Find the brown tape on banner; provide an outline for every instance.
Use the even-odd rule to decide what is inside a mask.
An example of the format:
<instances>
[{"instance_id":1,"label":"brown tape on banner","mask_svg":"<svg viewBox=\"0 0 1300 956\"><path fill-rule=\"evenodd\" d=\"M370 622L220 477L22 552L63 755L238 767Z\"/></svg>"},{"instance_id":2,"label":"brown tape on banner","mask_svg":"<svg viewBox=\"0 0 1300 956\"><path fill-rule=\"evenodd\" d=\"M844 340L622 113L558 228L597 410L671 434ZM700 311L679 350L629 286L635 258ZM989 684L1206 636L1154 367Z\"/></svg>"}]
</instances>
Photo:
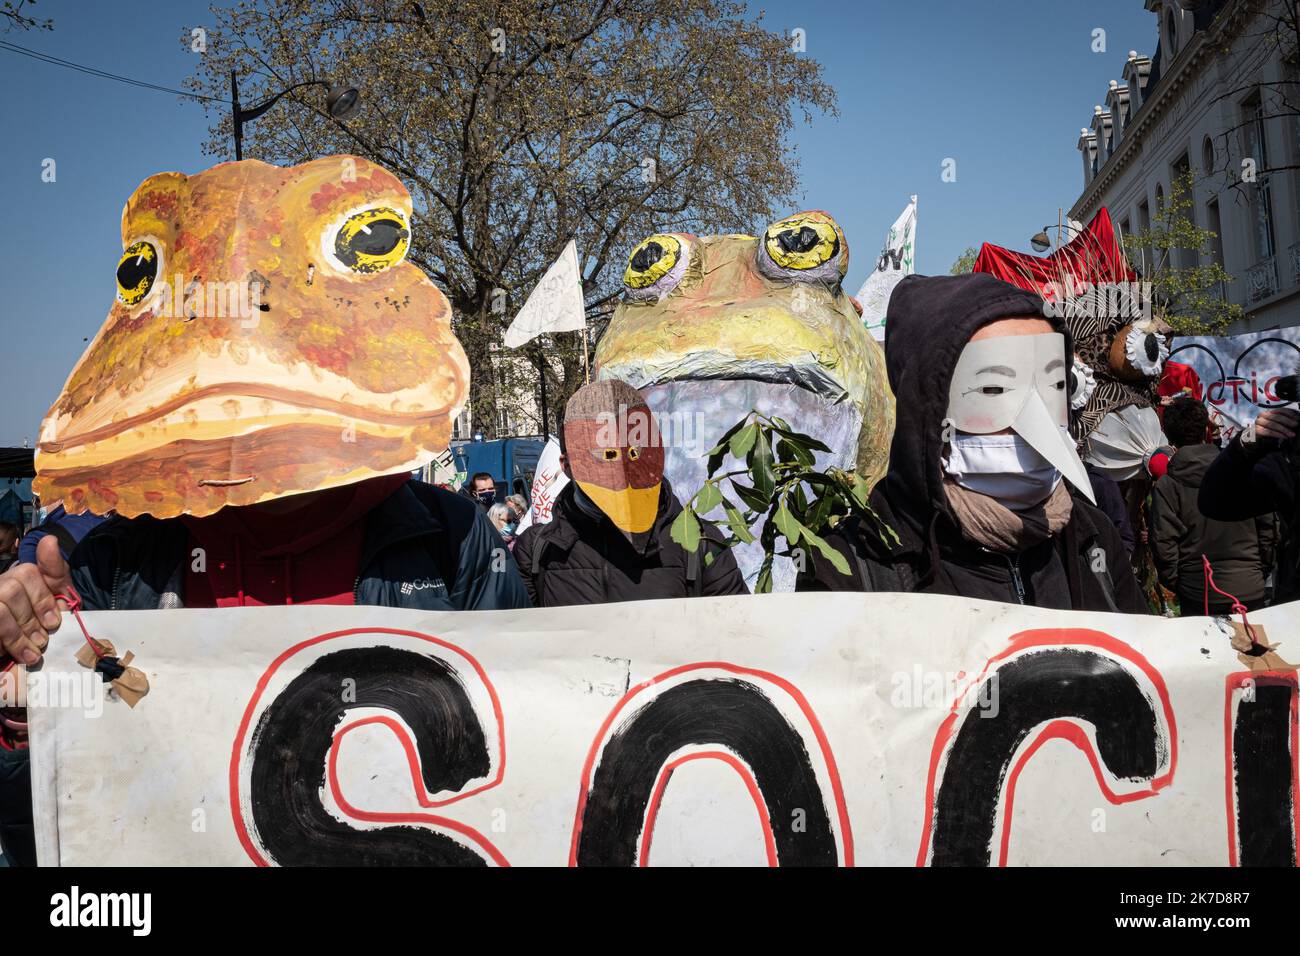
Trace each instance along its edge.
<instances>
[{"instance_id":1,"label":"brown tape on banner","mask_svg":"<svg viewBox=\"0 0 1300 956\"><path fill-rule=\"evenodd\" d=\"M94 669L99 656L117 657L117 653L113 644L108 640L93 638L86 638L94 643L94 647L84 642L74 655L78 663L87 668Z\"/></svg>"},{"instance_id":2,"label":"brown tape on banner","mask_svg":"<svg viewBox=\"0 0 1300 956\"><path fill-rule=\"evenodd\" d=\"M1250 634L1241 622L1231 620L1226 623L1232 628L1231 646L1238 651L1238 659L1251 671L1294 671L1298 669L1297 665L1286 662L1276 651L1280 644L1269 644L1263 627L1257 624L1250 625L1255 637L1253 643Z\"/></svg>"},{"instance_id":3,"label":"brown tape on banner","mask_svg":"<svg viewBox=\"0 0 1300 956\"><path fill-rule=\"evenodd\" d=\"M139 669L129 665L134 658L133 653L127 652L120 662L126 669L120 677L111 682L121 698L132 710L136 705L149 691L149 684L146 675Z\"/></svg>"},{"instance_id":4,"label":"brown tape on banner","mask_svg":"<svg viewBox=\"0 0 1300 956\"><path fill-rule=\"evenodd\" d=\"M135 656L129 651L118 661L125 669L119 677L109 682L124 702L132 709L149 691L149 682L143 671L130 665ZM82 644L74 656L77 662L88 669L94 669L100 655L107 657L117 657L113 643L106 640L91 638L100 654L98 656L89 644Z\"/></svg>"}]
</instances>

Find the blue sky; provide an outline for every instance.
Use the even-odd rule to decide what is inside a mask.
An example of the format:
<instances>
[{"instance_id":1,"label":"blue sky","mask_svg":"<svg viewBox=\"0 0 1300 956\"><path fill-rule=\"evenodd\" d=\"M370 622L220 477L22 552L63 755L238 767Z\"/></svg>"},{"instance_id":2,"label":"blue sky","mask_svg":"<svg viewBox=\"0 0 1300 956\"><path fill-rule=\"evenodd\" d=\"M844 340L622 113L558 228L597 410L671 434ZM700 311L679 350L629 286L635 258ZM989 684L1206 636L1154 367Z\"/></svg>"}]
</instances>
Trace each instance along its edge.
<instances>
[{"instance_id":1,"label":"blue sky","mask_svg":"<svg viewBox=\"0 0 1300 956\"><path fill-rule=\"evenodd\" d=\"M1029 237L1077 198L1083 176L1074 143L1111 78L1118 78L1128 49L1154 53L1155 20L1139 0L913 0L901 2L752 3L772 30L804 29L808 55L819 59L839 93L840 114L797 128L805 208L828 209L843 225L853 254L847 286L855 292L873 262L889 226L913 193L919 196L917 269L942 274L965 247L987 241L1027 250ZM213 164L200 152L207 126L202 108L193 101L95 78L0 50L0 89L4 90L0 180L9 226L0 232L4 390L0 446L35 440L40 420L112 303L122 204L146 176L170 169L192 174ZM88 2L80 0L41 0L34 13L55 20L54 32L9 32L5 40L101 69L176 88L193 70L195 54L180 42L192 27L212 24L206 0ZM941 163L956 159L956 182L941 182ZM1106 30L1106 53L1091 52L1095 28ZM42 162L55 159L56 182L42 182Z\"/></svg>"}]
</instances>

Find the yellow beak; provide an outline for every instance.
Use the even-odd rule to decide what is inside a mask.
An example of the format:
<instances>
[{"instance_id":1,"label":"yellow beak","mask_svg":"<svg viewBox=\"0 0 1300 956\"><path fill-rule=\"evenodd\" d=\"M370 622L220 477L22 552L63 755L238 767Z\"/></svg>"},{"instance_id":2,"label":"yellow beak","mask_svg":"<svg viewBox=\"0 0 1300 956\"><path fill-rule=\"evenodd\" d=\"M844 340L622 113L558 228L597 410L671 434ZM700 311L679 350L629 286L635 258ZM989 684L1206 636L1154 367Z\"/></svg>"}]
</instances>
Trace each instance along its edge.
<instances>
[{"instance_id":1,"label":"yellow beak","mask_svg":"<svg viewBox=\"0 0 1300 956\"><path fill-rule=\"evenodd\" d=\"M630 487L620 490L613 490L579 480L578 485L582 490L618 528L629 533L639 533L647 531L653 524L658 512L660 482L648 488L636 488Z\"/></svg>"}]
</instances>

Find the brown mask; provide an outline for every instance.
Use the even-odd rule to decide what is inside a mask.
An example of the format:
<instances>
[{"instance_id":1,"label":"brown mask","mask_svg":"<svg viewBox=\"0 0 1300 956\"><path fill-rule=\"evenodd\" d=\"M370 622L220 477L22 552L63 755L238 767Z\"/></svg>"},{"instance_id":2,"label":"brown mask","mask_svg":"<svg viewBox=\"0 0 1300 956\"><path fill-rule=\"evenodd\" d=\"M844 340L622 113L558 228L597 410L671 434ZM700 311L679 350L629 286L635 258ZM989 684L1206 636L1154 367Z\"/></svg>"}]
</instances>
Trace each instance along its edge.
<instances>
[{"instance_id":1,"label":"brown mask","mask_svg":"<svg viewBox=\"0 0 1300 956\"><path fill-rule=\"evenodd\" d=\"M664 463L664 452L657 423L641 395L625 382L612 379L590 383L577 391L567 403L564 431L566 457L574 480L582 492L638 549L643 548L657 516Z\"/></svg>"}]
</instances>

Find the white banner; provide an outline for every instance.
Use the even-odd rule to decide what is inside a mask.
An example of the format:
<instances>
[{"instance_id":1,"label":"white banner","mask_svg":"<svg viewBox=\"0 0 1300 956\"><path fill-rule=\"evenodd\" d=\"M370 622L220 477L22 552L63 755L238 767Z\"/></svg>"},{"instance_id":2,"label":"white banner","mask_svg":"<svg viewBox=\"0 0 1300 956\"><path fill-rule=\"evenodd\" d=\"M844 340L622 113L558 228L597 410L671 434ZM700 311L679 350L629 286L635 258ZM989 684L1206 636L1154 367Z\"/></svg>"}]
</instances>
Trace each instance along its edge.
<instances>
[{"instance_id":1,"label":"white banner","mask_svg":"<svg viewBox=\"0 0 1300 956\"><path fill-rule=\"evenodd\" d=\"M1300 328L1287 328L1225 337L1179 337L1173 341L1168 361L1189 365L1196 371L1204 390L1203 398L1213 420L1220 425L1224 443L1256 418L1263 410L1287 405L1272 391L1278 377L1300 373Z\"/></svg>"},{"instance_id":2,"label":"white banner","mask_svg":"<svg viewBox=\"0 0 1300 956\"><path fill-rule=\"evenodd\" d=\"M98 676L73 661L80 639L71 620L52 642L41 670L28 676L38 854L45 865L175 864L860 865L969 864L1206 865L1294 862L1295 670L1251 671L1215 620L1055 612L932 595L780 594L500 612L432 613L364 607L310 607L91 613L83 616L91 633L134 653L152 688L134 709L102 692ZM1253 614L1257 638L1285 641L1278 653L1294 655L1300 604Z\"/></svg>"},{"instance_id":3,"label":"white banner","mask_svg":"<svg viewBox=\"0 0 1300 956\"><path fill-rule=\"evenodd\" d=\"M554 502L559 493L570 481L561 466L561 453L558 442L554 436L549 436L537 463L530 492L530 508L520 521L515 534L520 534L533 523L545 524L551 521Z\"/></svg>"},{"instance_id":4,"label":"white banner","mask_svg":"<svg viewBox=\"0 0 1300 956\"><path fill-rule=\"evenodd\" d=\"M529 296L504 335L504 344L510 348L519 348L540 334L552 332L577 330L585 328L585 307L575 241L570 240L555 263L551 266Z\"/></svg>"},{"instance_id":5,"label":"white banner","mask_svg":"<svg viewBox=\"0 0 1300 956\"><path fill-rule=\"evenodd\" d=\"M913 197L890 229L875 269L867 278L856 297L863 310L863 323L872 336L881 342L885 337L885 321L888 302L894 288L902 278L915 272L915 243L917 220L917 196Z\"/></svg>"}]
</instances>

